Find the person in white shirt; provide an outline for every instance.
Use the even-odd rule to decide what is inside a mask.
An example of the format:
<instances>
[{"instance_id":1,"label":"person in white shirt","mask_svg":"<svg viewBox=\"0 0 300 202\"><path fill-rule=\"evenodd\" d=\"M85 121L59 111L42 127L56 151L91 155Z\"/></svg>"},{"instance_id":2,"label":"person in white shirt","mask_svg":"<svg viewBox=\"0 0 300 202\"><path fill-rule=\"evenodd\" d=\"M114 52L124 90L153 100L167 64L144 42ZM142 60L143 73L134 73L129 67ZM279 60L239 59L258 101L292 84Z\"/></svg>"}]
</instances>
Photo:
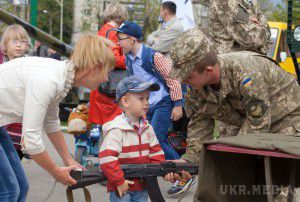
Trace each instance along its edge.
<instances>
[{"instance_id":1,"label":"person in white shirt","mask_svg":"<svg viewBox=\"0 0 300 202\"><path fill-rule=\"evenodd\" d=\"M166 1L161 4L161 8L160 15L163 21L162 26L160 27L155 31L148 35L147 40L147 45L151 47L152 49L165 55L167 55L169 51L174 40L178 38L184 31L184 29L180 21L176 16L176 10L177 8L175 3L170 1Z\"/></svg>"},{"instance_id":2,"label":"person in white shirt","mask_svg":"<svg viewBox=\"0 0 300 202\"><path fill-rule=\"evenodd\" d=\"M26 178L26 176L17 176L11 163L16 151L5 149L13 147L4 126L12 123L23 122L22 137L22 143L23 151L30 155L35 162L44 169L59 182L65 185L72 185L77 184L75 180L70 177L70 171L81 166L73 159L68 151L62 132L60 131L59 110L59 102L65 97L72 86L76 87L81 86L91 89L96 89L100 83L106 81L108 72L114 67L114 57L110 47L108 40L89 34L84 34L78 41L75 46L70 61L58 61L54 59L37 57L23 57L12 60L0 65L0 163L0 181L6 181L4 185L0 183L0 201L17 201L19 191L18 182L14 190L7 190L8 185L17 182L11 179L21 178ZM66 167L59 167L51 158L45 148L42 138L43 134L47 134L50 140L61 157ZM13 162L17 165L17 160ZM18 161L20 167L20 161Z\"/></svg>"}]
</instances>

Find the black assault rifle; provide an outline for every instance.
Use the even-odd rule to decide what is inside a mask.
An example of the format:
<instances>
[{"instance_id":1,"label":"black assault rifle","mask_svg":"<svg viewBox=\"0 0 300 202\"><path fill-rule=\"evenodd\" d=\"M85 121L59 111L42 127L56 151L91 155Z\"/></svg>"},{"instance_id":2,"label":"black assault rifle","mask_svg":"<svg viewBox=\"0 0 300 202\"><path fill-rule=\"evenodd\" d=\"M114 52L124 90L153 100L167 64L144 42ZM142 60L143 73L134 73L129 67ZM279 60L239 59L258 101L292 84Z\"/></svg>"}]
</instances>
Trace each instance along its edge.
<instances>
[{"instance_id":1,"label":"black assault rifle","mask_svg":"<svg viewBox=\"0 0 300 202\"><path fill-rule=\"evenodd\" d=\"M129 164L121 165L121 169L124 171L125 179L139 178L143 179L146 185L146 189L152 202L165 202L160 190L157 180L157 176L164 176L169 173L173 172L174 173L180 174L183 170L188 172L192 175L198 175L198 164L182 163L165 162L160 164ZM93 167L85 171L71 171L71 175L77 182L77 184L73 186L69 186L66 191L69 192L75 189L81 188L85 188L87 186L101 182L106 180L106 178L102 171L100 171L98 167Z\"/></svg>"}]
</instances>

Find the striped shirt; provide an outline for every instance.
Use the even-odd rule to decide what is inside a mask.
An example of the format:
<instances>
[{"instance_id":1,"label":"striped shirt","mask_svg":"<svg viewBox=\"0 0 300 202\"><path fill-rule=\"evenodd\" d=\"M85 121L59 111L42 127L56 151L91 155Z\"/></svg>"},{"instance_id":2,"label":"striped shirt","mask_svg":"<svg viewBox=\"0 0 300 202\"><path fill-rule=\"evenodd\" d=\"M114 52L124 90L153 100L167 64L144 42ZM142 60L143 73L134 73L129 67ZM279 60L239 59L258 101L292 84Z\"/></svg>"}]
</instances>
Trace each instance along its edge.
<instances>
[{"instance_id":1,"label":"striped shirt","mask_svg":"<svg viewBox=\"0 0 300 202\"><path fill-rule=\"evenodd\" d=\"M100 148L99 159L100 157L100 168L108 179L107 190L110 191L115 191L117 186L122 185L125 181L123 172L120 168L120 164L134 164L155 163L159 163L165 161L164 153L157 139L153 129L146 119L141 120L139 127L130 123L125 115L126 114L121 114L111 121L103 125L104 140ZM145 190L145 184L138 179L129 179L134 181L134 184L129 186L131 191L138 190Z\"/></svg>"},{"instance_id":2,"label":"striped shirt","mask_svg":"<svg viewBox=\"0 0 300 202\"><path fill-rule=\"evenodd\" d=\"M172 69L172 60L166 57L160 53L156 52L154 56L154 64L157 70L166 82L166 83L170 90L170 96L172 101L177 101L183 99L182 91L181 87L181 83L177 80L172 79L169 75Z\"/></svg>"}]
</instances>

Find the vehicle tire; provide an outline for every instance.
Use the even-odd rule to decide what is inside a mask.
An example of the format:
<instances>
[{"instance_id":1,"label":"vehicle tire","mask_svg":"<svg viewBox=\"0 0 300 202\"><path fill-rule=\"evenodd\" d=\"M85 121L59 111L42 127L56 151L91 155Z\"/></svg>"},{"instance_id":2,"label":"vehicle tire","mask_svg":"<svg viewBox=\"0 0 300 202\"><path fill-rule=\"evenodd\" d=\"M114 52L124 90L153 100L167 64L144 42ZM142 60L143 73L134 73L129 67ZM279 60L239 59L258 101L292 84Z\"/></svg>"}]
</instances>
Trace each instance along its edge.
<instances>
[{"instance_id":1,"label":"vehicle tire","mask_svg":"<svg viewBox=\"0 0 300 202\"><path fill-rule=\"evenodd\" d=\"M75 161L84 166L86 166L87 162L86 161L87 149L88 148L79 146L78 145L77 150L75 153Z\"/></svg>"}]
</instances>

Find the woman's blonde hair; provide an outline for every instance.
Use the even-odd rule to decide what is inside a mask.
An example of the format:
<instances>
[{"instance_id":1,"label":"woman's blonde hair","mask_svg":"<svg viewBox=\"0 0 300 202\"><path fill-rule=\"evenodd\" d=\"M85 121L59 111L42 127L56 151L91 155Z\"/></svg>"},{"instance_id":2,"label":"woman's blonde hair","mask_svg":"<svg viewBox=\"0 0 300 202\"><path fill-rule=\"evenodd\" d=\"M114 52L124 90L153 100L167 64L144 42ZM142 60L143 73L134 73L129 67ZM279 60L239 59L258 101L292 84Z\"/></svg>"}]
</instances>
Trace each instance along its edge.
<instances>
[{"instance_id":1,"label":"woman's blonde hair","mask_svg":"<svg viewBox=\"0 0 300 202\"><path fill-rule=\"evenodd\" d=\"M111 46L113 46L113 43L106 39L102 37L100 37L90 33L84 33L79 39L75 45L74 49L71 56L71 61L74 65L75 71L77 71L86 68L94 68L96 64L97 65L101 66L101 71L103 75L103 76L107 76L107 73L112 70L115 66L115 62L113 53L111 49Z\"/></svg>"},{"instance_id":2,"label":"woman's blonde hair","mask_svg":"<svg viewBox=\"0 0 300 202\"><path fill-rule=\"evenodd\" d=\"M128 12L126 8L121 4L116 1L114 1L107 6L104 11L103 16L105 20L105 21L109 21L113 20L114 21L120 25L125 21L128 20Z\"/></svg>"},{"instance_id":3,"label":"woman's blonde hair","mask_svg":"<svg viewBox=\"0 0 300 202\"><path fill-rule=\"evenodd\" d=\"M7 52L7 45L10 40L15 39L19 39L17 40L24 39L28 41L28 47L26 51L27 52L29 52L30 49L29 42L30 39L27 32L26 31L22 26L15 24L8 26L5 30L2 36L2 38L0 44L1 50L6 56Z\"/></svg>"}]
</instances>

